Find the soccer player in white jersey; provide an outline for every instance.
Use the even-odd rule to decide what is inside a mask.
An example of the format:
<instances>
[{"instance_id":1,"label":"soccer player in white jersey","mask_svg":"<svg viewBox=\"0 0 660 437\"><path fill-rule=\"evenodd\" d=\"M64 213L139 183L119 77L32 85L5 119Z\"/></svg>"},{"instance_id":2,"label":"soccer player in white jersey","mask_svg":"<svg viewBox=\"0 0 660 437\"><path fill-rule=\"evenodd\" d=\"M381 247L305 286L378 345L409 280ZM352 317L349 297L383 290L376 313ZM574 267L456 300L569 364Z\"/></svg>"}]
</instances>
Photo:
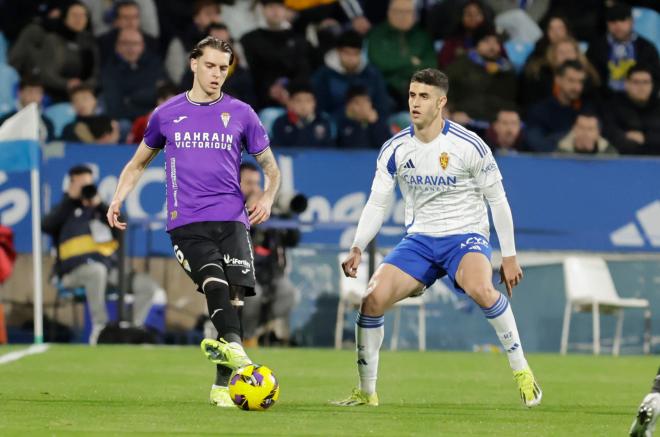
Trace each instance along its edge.
<instances>
[{"instance_id":1,"label":"soccer player in white jersey","mask_svg":"<svg viewBox=\"0 0 660 437\"><path fill-rule=\"evenodd\" d=\"M506 353L524 405L531 408L540 404L542 393L526 360L512 311L507 298L496 290L492 283L491 248L489 242L489 224L486 201L490 207L502 252L501 280L505 283L509 298L522 277L522 272L516 257L512 216L501 181L502 177L488 146L474 133L455 123L443 119L441 114L446 104L449 85L447 76L436 69L423 69L412 76L409 91L409 107L412 124L384 144L377 159L377 167L369 199L361 215L352 247L342 266L345 276L356 277L363 250L379 231L385 213L393 202L395 184L399 184L405 203L406 236L385 258L370 280L356 323L356 344L358 359L359 385L348 398L333 403L340 406L378 405L376 386L379 352L384 336L384 313L397 301L420 294L442 276L448 275L458 289L464 292L476 302L495 331Z\"/></svg>"}]
</instances>

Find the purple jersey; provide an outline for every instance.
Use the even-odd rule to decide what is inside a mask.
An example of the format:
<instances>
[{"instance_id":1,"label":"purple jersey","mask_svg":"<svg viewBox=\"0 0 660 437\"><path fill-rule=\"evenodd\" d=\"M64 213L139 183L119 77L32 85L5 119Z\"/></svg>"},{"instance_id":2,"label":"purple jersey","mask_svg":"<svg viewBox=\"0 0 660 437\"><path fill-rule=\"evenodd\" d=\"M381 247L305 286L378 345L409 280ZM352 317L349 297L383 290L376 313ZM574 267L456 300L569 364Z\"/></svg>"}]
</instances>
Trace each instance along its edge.
<instances>
[{"instance_id":1,"label":"purple jersey","mask_svg":"<svg viewBox=\"0 0 660 437\"><path fill-rule=\"evenodd\" d=\"M167 194L167 229L170 230L193 222L216 221L237 221L249 225L240 186L239 168L243 149L254 155L260 154L269 147L269 138L257 115L249 105L226 94L213 102L199 103L190 100L186 92L172 98L153 111L145 132L144 141L150 149L165 149L165 162Z\"/></svg>"}]
</instances>

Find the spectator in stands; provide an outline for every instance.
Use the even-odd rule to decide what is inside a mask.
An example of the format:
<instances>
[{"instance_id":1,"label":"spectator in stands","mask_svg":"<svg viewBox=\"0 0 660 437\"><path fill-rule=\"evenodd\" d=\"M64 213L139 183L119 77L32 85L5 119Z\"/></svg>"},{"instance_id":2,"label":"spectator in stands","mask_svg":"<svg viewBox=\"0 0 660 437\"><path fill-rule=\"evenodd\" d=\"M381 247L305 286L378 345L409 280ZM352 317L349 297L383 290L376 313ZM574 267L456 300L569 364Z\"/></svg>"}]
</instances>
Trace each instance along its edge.
<instances>
[{"instance_id":1,"label":"spectator in stands","mask_svg":"<svg viewBox=\"0 0 660 437\"><path fill-rule=\"evenodd\" d=\"M117 120L128 119L131 123L135 118L152 110L156 102L156 84L165 77L160 59L155 54L145 51L142 34L136 30L125 29L119 32L114 57L104 64L102 73L103 83L103 95L107 115Z\"/></svg>"},{"instance_id":2,"label":"spectator in stands","mask_svg":"<svg viewBox=\"0 0 660 437\"><path fill-rule=\"evenodd\" d=\"M348 27L364 36L371 28L371 23L364 15L360 2L357 0L305 0L301 1L289 1L285 3L298 14L294 23L294 29L304 32L308 25L315 24L319 27L323 27L322 22L327 20L331 20L336 23Z\"/></svg>"},{"instance_id":3,"label":"spectator in stands","mask_svg":"<svg viewBox=\"0 0 660 437\"><path fill-rule=\"evenodd\" d=\"M213 36L221 40L229 42L234 48L234 60L230 68L229 74L222 88L224 92L245 102L252 106L256 106L256 97L254 91L254 85L251 72L246 68L241 65L241 58L233 39L230 34L227 26L222 23L212 23L207 30L207 35ZM192 70L188 67L179 87L181 89L192 89L193 75Z\"/></svg>"},{"instance_id":4,"label":"spectator in stands","mask_svg":"<svg viewBox=\"0 0 660 437\"><path fill-rule=\"evenodd\" d=\"M289 266L288 249L297 245L300 239L300 231L296 229L278 229L260 225L250 227L250 236L254 245L254 261L256 277L255 296L245 300L242 316L242 327L244 331L244 345L254 347L258 345L259 338L271 330L272 338L264 338L266 344L288 344L290 335L289 321L291 312L299 300L300 291L289 278ZM243 162L240 167L240 188L245 199L262 195L261 172L254 164Z\"/></svg>"},{"instance_id":5,"label":"spectator in stands","mask_svg":"<svg viewBox=\"0 0 660 437\"><path fill-rule=\"evenodd\" d=\"M21 77L25 77L30 76L35 77L40 75L41 62L39 56L41 55L44 42L49 33L54 31L58 26L60 21L58 17L61 15L61 8L54 5L50 5L45 7L46 13L42 16L38 16L23 27L18 27L20 30L18 37L11 45L8 55L8 63L15 68ZM5 5L0 5L0 8L12 9L5 1ZM8 18L12 20L16 19L14 10L14 16L5 16L1 18ZM5 33L7 29L1 26ZM17 5L22 2L16 2Z\"/></svg>"},{"instance_id":6,"label":"spectator in stands","mask_svg":"<svg viewBox=\"0 0 660 437\"><path fill-rule=\"evenodd\" d=\"M511 64L502 54L499 38L494 28L486 25L473 33L475 48L460 56L446 71L451 80L451 86L448 96L452 103L453 113L453 119L460 124L466 125L476 121L488 122L496 117L498 109L504 106L515 106L517 87L515 72Z\"/></svg>"},{"instance_id":7,"label":"spectator in stands","mask_svg":"<svg viewBox=\"0 0 660 437\"><path fill-rule=\"evenodd\" d=\"M304 82L292 82L288 88L289 99L286 113L276 119L273 125L272 144L281 147L312 147L321 148L334 146L330 122L325 114L316 112L316 101L311 85Z\"/></svg>"},{"instance_id":8,"label":"spectator in stands","mask_svg":"<svg viewBox=\"0 0 660 437\"><path fill-rule=\"evenodd\" d=\"M102 63L107 59L111 59L114 53L118 36L120 30L126 29L137 30L142 34L146 51L155 52L158 50L158 41L154 38L144 33L141 29L141 12L138 3L134 0L121 0L113 5L112 13L113 17L113 28L96 39Z\"/></svg>"},{"instance_id":9,"label":"spectator in stands","mask_svg":"<svg viewBox=\"0 0 660 437\"><path fill-rule=\"evenodd\" d=\"M86 117L97 114L98 109L97 104L98 102L93 88L81 84L71 90L70 95L70 102L77 116Z\"/></svg>"},{"instance_id":10,"label":"spectator in stands","mask_svg":"<svg viewBox=\"0 0 660 437\"><path fill-rule=\"evenodd\" d=\"M529 56L526 62L526 66L538 62L545 62L548 47L562 40L572 37L572 34L569 28L568 23L564 17L560 15L550 15L542 21L544 34L536 43L532 52Z\"/></svg>"},{"instance_id":11,"label":"spectator in stands","mask_svg":"<svg viewBox=\"0 0 660 437\"><path fill-rule=\"evenodd\" d=\"M48 21L58 19L61 15L63 6L66 6L66 2L62 0L56 1L51 0L49 1L0 1L0 27L4 36L10 43L14 43L20 39L20 34L33 24L43 25Z\"/></svg>"},{"instance_id":12,"label":"spectator in stands","mask_svg":"<svg viewBox=\"0 0 660 437\"><path fill-rule=\"evenodd\" d=\"M660 76L660 61L657 50L653 44L633 31L632 11L630 6L618 3L607 9L607 34L592 41L589 46L587 56L594 65L603 79L603 90L607 95L611 91L623 91L627 71L637 63L649 66L654 73L654 80Z\"/></svg>"},{"instance_id":13,"label":"spectator in stands","mask_svg":"<svg viewBox=\"0 0 660 437\"><path fill-rule=\"evenodd\" d=\"M287 19L289 11L284 4L284 0L260 0L265 26L252 31L244 35L241 41L246 58L255 83L258 107L277 106L285 105L287 100L286 86L289 81L307 79L311 71L309 60L309 48L305 39L293 32Z\"/></svg>"},{"instance_id":14,"label":"spectator in stands","mask_svg":"<svg viewBox=\"0 0 660 437\"><path fill-rule=\"evenodd\" d=\"M143 33L146 36L156 39L160 37L159 11L156 5L156 0L114 0L110 1L88 0L83 0L90 12L91 19L94 35L98 37L112 30L116 23L117 17L117 7L123 3L135 3L139 9L139 28ZM132 11L129 18L135 21L135 15ZM112 54L114 43L110 48ZM161 4L170 2L158 2Z\"/></svg>"},{"instance_id":15,"label":"spectator in stands","mask_svg":"<svg viewBox=\"0 0 660 437\"><path fill-rule=\"evenodd\" d=\"M62 132L61 139L65 141L85 143L112 144L117 144L119 141L119 125L116 121L105 115L97 113L97 100L94 91L91 87L81 84L70 91L70 102L73 107L76 114L75 120L64 127Z\"/></svg>"},{"instance_id":16,"label":"spectator in stands","mask_svg":"<svg viewBox=\"0 0 660 437\"><path fill-rule=\"evenodd\" d=\"M598 73L586 57L580 50L578 42L572 38L568 37L549 45L544 59L537 58L526 65L522 79L521 93L519 100L525 109L532 104L550 96L553 91L554 73L558 67L568 60L578 60L583 66L587 74L584 92L585 96L593 97L601 83Z\"/></svg>"},{"instance_id":17,"label":"spectator in stands","mask_svg":"<svg viewBox=\"0 0 660 437\"><path fill-rule=\"evenodd\" d=\"M91 144L116 144L120 143L120 128L118 122L103 114L87 117L79 118L74 122L70 124L70 128L67 132L63 132L63 140L67 141Z\"/></svg>"},{"instance_id":18,"label":"spectator in stands","mask_svg":"<svg viewBox=\"0 0 660 437\"><path fill-rule=\"evenodd\" d=\"M552 0L550 6L549 16L558 15L565 17L566 21L569 25L573 35L578 41L591 41L595 36L604 34L604 15L606 2L602 0Z\"/></svg>"},{"instance_id":19,"label":"spectator in stands","mask_svg":"<svg viewBox=\"0 0 660 437\"><path fill-rule=\"evenodd\" d=\"M78 1L73 1L64 11L61 19L57 24L55 29L45 39L38 57L39 61L39 69L46 92L54 102L68 101L68 92L74 87L81 83L96 88L99 74L99 55L94 40L88 31L89 23L88 11L84 4Z\"/></svg>"},{"instance_id":20,"label":"spectator in stands","mask_svg":"<svg viewBox=\"0 0 660 437\"><path fill-rule=\"evenodd\" d=\"M390 93L396 102L397 109L407 109L408 93L410 78L415 71L424 68L433 67L435 63L435 54L431 40L424 30L416 24L414 0L390 0L387 16L387 21L374 27L368 37L369 58L372 64L382 72Z\"/></svg>"},{"instance_id":21,"label":"spectator in stands","mask_svg":"<svg viewBox=\"0 0 660 437\"><path fill-rule=\"evenodd\" d=\"M300 34L306 34L308 40L315 42L315 48L312 52L312 62L314 66L322 65L325 54L336 46L337 37L345 30L350 29L363 36L371 29L371 22L365 17L359 0L296 0L285 2L295 13L295 18L292 23L294 31Z\"/></svg>"},{"instance_id":22,"label":"spectator in stands","mask_svg":"<svg viewBox=\"0 0 660 437\"><path fill-rule=\"evenodd\" d=\"M337 129L338 133L337 143L338 147L343 149L358 148L366 149L367 148L377 149L381 147L386 140L391 136L389 129L384 117L380 116L372 104L372 100L366 87L362 86L354 86L348 90L345 98L346 102L344 113L339 116L337 120Z\"/></svg>"},{"instance_id":23,"label":"spectator in stands","mask_svg":"<svg viewBox=\"0 0 660 437\"><path fill-rule=\"evenodd\" d=\"M126 139L126 143L133 144L139 144L143 139L147 124L153 111L151 111L147 114L136 118L132 126L131 130ZM172 97L178 94L178 88L169 82L165 82L157 85L157 106L160 106Z\"/></svg>"},{"instance_id":24,"label":"spectator in stands","mask_svg":"<svg viewBox=\"0 0 660 437\"><path fill-rule=\"evenodd\" d=\"M465 0L443 0L434 3L429 9L424 18L426 30L431 36L434 41L440 40L445 41L456 36L464 34L463 30L480 27L484 23L494 23L494 12L489 6L482 2L477 5L477 9L471 8L466 17L464 14L464 8L469 2Z\"/></svg>"},{"instance_id":25,"label":"spectator in stands","mask_svg":"<svg viewBox=\"0 0 660 437\"><path fill-rule=\"evenodd\" d=\"M570 132L558 142L557 151L563 153L586 154L617 154L616 150L606 139L601 136L601 128L599 119L595 113L585 112L578 115Z\"/></svg>"},{"instance_id":26,"label":"spectator in stands","mask_svg":"<svg viewBox=\"0 0 660 437\"><path fill-rule=\"evenodd\" d=\"M591 109L589 103L584 101L582 96L586 74L583 65L578 61L570 60L563 63L557 70L555 74L553 95L535 104L529 109L527 117L527 131L530 147L533 151L542 152L550 152L555 150L558 142L571 129L578 114L581 110Z\"/></svg>"},{"instance_id":27,"label":"spectator in stands","mask_svg":"<svg viewBox=\"0 0 660 437\"><path fill-rule=\"evenodd\" d=\"M482 2L478 0L471 0L464 3L460 15L460 24L452 35L445 39L437 58L437 64L441 69L446 67L452 63L459 57L464 54L469 50L475 47L476 43L473 38L473 33L478 29L485 25L493 25L493 22L485 19L486 13L485 8Z\"/></svg>"},{"instance_id":28,"label":"spectator in stands","mask_svg":"<svg viewBox=\"0 0 660 437\"><path fill-rule=\"evenodd\" d=\"M373 65L369 64L362 50L363 41L359 33L349 29L341 35L337 42L337 48L327 53L325 57L325 65L321 67L313 74L312 81L318 103L319 110L335 116L344 112L346 103L345 96L350 88L356 86L365 87L378 114L382 117L388 116L389 111L388 96L383 76Z\"/></svg>"},{"instance_id":29,"label":"spectator in stands","mask_svg":"<svg viewBox=\"0 0 660 437\"><path fill-rule=\"evenodd\" d=\"M649 67L642 65L635 65L628 72L624 86L625 92L615 94L607 105L607 109L604 113L604 129L605 135L621 154L633 154L660 155L660 101L653 91L654 85L652 71Z\"/></svg>"},{"instance_id":30,"label":"spectator in stands","mask_svg":"<svg viewBox=\"0 0 660 437\"><path fill-rule=\"evenodd\" d=\"M53 139L54 129L53 122L41 113L41 107L44 95L44 88L42 84L37 78L25 77L19 82L18 99L17 109L3 115L0 119L0 125L23 108L32 103L37 103L40 114L39 137L41 141L49 141Z\"/></svg>"},{"instance_id":31,"label":"spectator in stands","mask_svg":"<svg viewBox=\"0 0 660 437\"><path fill-rule=\"evenodd\" d=\"M222 22L221 15L221 9L218 0L196 0L193 4L193 13L192 22L172 40L168 46L164 64L169 78L174 84L180 84L186 71L190 69L188 56L195 44L206 36L208 28L212 24Z\"/></svg>"},{"instance_id":32,"label":"spectator in stands","mask_svg":"<svg viewBox=\"0 0 660 437\"><path fill-rule=\"evenodd\" d=\"M491 124L485 134L485 138L486 142L491 148L494 153L513 153L523 151L528 151L528 147L519 114L513 107L506 107L499 110L495 119Z\"/></svg>"},{"instance_id":33,"label":"spectator in stands","mask_svg":"<svg viewBox=\"0 0 660 437\"><path fill-rule=\"evenodd\" d=\"M119 246L116 231L109 227L105 218L107 207L101 200L90 168L82 165L72 167L69 171L69 181L67 190L58 204L54 205L50 211L42 220L42 231L50 235L57 250L57 260L53 271L63 286L69 288L84 287L92 321L93 326L89 342L95 344L99 334L108 321L108 316L105 303L105 292L109 284L115 286L119 283L119 275L117 263ZM132 280L131 289L135 296L133 307L133 323L137 326L143 325L151 305L152 296L162 288L146 274L134 274Z\"/></svg>"}]
</instances>

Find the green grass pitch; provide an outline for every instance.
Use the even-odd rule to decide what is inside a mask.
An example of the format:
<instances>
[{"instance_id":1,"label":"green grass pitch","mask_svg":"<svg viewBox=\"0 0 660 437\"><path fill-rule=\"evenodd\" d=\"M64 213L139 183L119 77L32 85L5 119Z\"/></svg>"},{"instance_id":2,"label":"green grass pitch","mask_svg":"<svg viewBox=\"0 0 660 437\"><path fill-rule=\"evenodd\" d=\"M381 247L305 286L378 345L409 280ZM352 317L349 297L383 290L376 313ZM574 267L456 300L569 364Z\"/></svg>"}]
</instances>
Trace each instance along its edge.
<instances>
[{"instance_id":1,"label":"green grass pitch","mask_svg":"<svg viewBox=\"0 0 660 437\"><path fill-rule=\"evenodd\" d=\"M52 346L46 353L29 356L0 366L0 436L27 435L156 435L181 434L193 435L334 436L452 436L456 435L625 436L637 406L649 388L658 364L656 357L613 357L530 355L529 360L544 391L543 405L530 411L522 407L505 357L501 355L443 352L382 352L379 385L380 407L339 408L328 405L326 401L346 396L357 381L353 352L311 349L259 349L250 351L253 360L273 368L281 384L280 400L271 410L264 412L245 412L237 408L221 409L206 403L215 369L195 347ZM0 355L20 347L0 347Z\"/></svg>"}]
</instances>

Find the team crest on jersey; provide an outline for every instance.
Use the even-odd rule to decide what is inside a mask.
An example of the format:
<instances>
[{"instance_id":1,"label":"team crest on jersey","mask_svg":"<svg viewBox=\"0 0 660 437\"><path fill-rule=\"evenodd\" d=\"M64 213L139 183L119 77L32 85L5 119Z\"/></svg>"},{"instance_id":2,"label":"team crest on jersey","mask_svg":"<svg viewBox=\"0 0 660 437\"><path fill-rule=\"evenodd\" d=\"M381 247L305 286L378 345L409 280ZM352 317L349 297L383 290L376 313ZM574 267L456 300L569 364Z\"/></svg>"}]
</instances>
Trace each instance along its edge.
<instances>
[{"instance_id":1,"label":"team crest on jersey","mask_svg":"<svg viewBox=\"0 0 660 437\"><path fill-rule=\"evenodd\" d=\"M442 152L439 158L440 164L443 170L446 170L447 166L448 168L449 157L448 153L444 152Z\"/></svg>"},{"instance_id":2,"label":"team crest on jersey","mask_svg":"<svg viewBox=\"0 0 660 437\"><path fill-rule=\"evenodd\" d=\"M223 112L221 115L221 119L225 128L227 128L229 122L231 117L229 112Z\"/></svg>"}]
</instances>

